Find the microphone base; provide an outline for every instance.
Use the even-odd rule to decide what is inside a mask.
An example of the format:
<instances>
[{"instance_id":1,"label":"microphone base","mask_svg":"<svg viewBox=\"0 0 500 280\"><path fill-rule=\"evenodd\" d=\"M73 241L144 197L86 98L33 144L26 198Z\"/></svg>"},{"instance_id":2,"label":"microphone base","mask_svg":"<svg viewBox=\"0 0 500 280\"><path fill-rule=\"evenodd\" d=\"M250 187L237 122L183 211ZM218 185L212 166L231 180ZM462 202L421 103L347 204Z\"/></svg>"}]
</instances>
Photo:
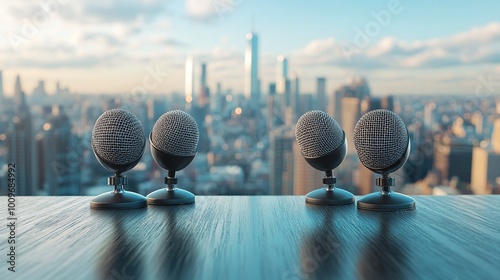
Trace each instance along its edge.
<instances>
[{"instance_id":1,"label":"microphone base","mask_svg":"<svg viewBox=\"0 0 500 280\"><path fill-rule=\"evenodd\" d=\"M147 195L147 203L150 205L176 205L191 204L195 202L195 195L188 191L181 189L177 188L173 190L168 190L166 188L157 190Z\"/></svg>"},{"instance_id":2,"label":"microphone base","mask_svg":"<svg viewBox=\"0 0 500 280\"><path fill-rule=\"evenodd\" d=\"M324 187L310 192L305 196L306 203L318 205L346 205L354 203L354 195L351 193L345 190L337 188L331 191L327 191Z\"/></svg>"},{"instance_id":3,"label":"microphone base","mask_svg":"<svg viewBox=\"0 0 500 280\"><path fill-rule=\"evenodd\" d=\"M95 210L114 209L118 210L135 209L142 208L147 206L146 197L134 192L123 191L119 193L111 192L105 193L95 197L91 200L90 204L90 208Z\"/></svg>"},{"instance_id":4,"label":"microphone base","mask_svg":"<svg viewBox=\"0 0 500 280\"><path fill-rule=\"evenodd\" d=\"M415 200L411 197L400 193L395 192L391 192L387 194L383 194L382 192L376 192L364 196L357 201L357 208L362 210L377 211L391 211L410 210L414 210L416 206Z\"/></svg>"}]
</instances>

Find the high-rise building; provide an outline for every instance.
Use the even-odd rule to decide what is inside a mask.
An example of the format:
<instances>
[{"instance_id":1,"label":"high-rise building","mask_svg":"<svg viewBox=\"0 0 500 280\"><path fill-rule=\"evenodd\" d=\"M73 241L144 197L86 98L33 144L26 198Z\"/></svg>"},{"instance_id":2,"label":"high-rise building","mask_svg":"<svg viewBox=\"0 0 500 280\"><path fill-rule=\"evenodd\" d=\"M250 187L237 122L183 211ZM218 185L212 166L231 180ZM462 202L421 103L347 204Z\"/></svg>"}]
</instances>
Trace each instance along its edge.
<instances>
[{"instance_id":1,"label":"high-rise building","mask_svg":"<svg viewBox=\"0 0 500 280\"><path fill-rule=\"evenodd\" d=\"M60 84L59 82L56 82L56 96L60 96L61 95L61 91Z\"/></svg>"},{"instance_id":2,"label":"high-rise building","mask_svg":"<svg viewBox=\"0 0 500 280\"><path fill-rule=\"evenodd\" d=\"M223 99L222 86L220 82L217 83L216 91L213 97L213 99L211 103L211 111L217 113L217 114L221 114L223 110Z\"/></svg>"},{"instance_id":3,"label":"high-rise building","mask_svg":"<svg viewBox=\"0 0 500 280\"><path fill-rule=\"evenodd\" d=\"M471 187L474 194L491 194L494 188L498 187L500 183L500 169L498 168L500 165L500 153L493 151L492 147L474 147L472 154L472 164Z\"/></svg>"},{"instance_id":4,"label":"high-rise building","mask_svg":"<svg viewBox=\"0 0 500 280\"><path fill-rule=\"evenodd\" d=\"M252 109L257 110L260 104L260 84L259 80L258 63L258 36L254 33L248 33L246 36L247 43L245 53L245 91L244 91L246 99L251 101L250 102Z\"/></svg>"},{"instance_id":5,"label":"high-rise building","mask_svg":"<svg viewBox=\"0 0 500 280\"><path fill-rule=\"evenodd\" d=\"M354 179L357 181L355 183L357 187L357 194L364 195L364 194L368 194L374 191L375 183L375 177L373 172L367 168L360 162L359 161L357 169L357 172Z\"/></svg>"},{"instance_id":6,"label":"high-rise building","mask_svg":"<svg viewBox=\"0 0 500 280\"><path fill-rule=\"evenodd\" d=\"M361 115L361 100L356 97L343 97L341 102L342 106L341 127L345 132L347 140L348 148L348 154L355 154L356 150L354 146L353 138L353 134L356 123L360 119Z\"/></svg>"},{"instance_id":7,"label":"high-rise building","mask_svg":"<svg viewBox=\"0 0 500 280\"><path fill-rule=\"evenodd\" d=\"M471 186L472 190L475 194L491 194L494 189L499 187L500 183L500 169L498 168L500 165L500 119L495 119L493 123L494 124L491 139L491 145L484 144L478 147L473 147L472 164Z\"/></svg>"},{"instance_id":8,"label":"high-rise building","mask_svg":"<svg viewBox=\"0 0 500 280\"><path fill-rule=\"evenodd\" d=\"M200 86L200 94L198 99L197 97L197 102L201 107L205 107L209 102L210 94L209 88L207 85L207 67L206 63L202 63L201 67Z\"/></svg>"},{"instance_id":9,"label":"high-rise building","mask_svg":"<svg viewBox=\"0 0 500 280\"><path fill-rule=\"evenodd\" d=\"M40 166L43 175L45 192L49 195L77 195L81 194L80 187L80 158L76 150L79 145L78 137L71 131L72 127L71 123L65 112L55 104L50 118L43 126L43 132L37 136L40 148Z\"/></svg>"},{"instance_id":10,"label":"high-rise building","mask_svg":"<svg viewBox=\"0 0 500 280\"><path fill-rule=\"evenodd\" d=\"M3 98L4 93L3 90L3 75L1 69L0 72L0 102Z\"/></svg>"},{"instance_id":11,"label":"high-rise building","mask_svg":"<svg viewBox=\"0 0 500 280\"><path fill-rule=\"evenodd\" d=\"M426 104L424 110L424 125L427 129L431 129L433 124L435 123L436 117L435 108L436 110L436 104L433 102Z\"/></svg>"},{"instance_id":12,"label":"high-rise building","mask_svg":"<svg viewBox=\"0 0 500 280\"><path fill-rule=\"evenodd\" d=\"M494 125L492 133L491 140L493 152L498 153L500 154L500 119L495 119L493 123Z\"/></svg>"},{"instance_id":13,"label":"high-rise building","mask_svg":"<svg viewBox=\"0 0 500 280\"><path fill-rule=\"evenodd\" d=\"M452 138L448 136L437 137L434 147L434 168L440 172L442 181L441 184L447 184L454 176L458 177L459 181L467 184L471 182L472 162L472 157L473 145L465 139Z\"/></svg>"},{"instance_id":14,"label":"high-rise building","mask_svg":"<svg viewBox=\"0 0 500 280\"><path fill-rule=\"evenodd\" d=\"M348 154L352 155L356 153L352 139L352 133L357 122L361 116L361 101L369 97L370 95L370 91L368 84L364 78L352 78L347 85L343 85L334 92L333 100L330 104L330 113L342 127L346 133L348 144Z\"/></svg>"},{"instance_id":15,"label":"high-rise building","mask_svg":"<svg viewBox=\"0 0 500 280\"><path fill-rule=\"evenodd\" d=\"M294 167L293 176L293 195L304 195L308 193L313 190L323 187L322 183L322 179L325 175L320 171L315 169L307 163L302 154L297 142L295 140L293 143L293 152L294 158L293 169Z\"/></svg>"},{"instance_id":16,"label":"high-rise building","mask_svg":"<svg viewBox=\"0 0 500 280\"><path fill-rule=\"evenodd\" d=\"M345 90L344 92L343 88L340 88L334 91L333 90L330 100L328 108L328 112L340 125L342 122L341 118L342 116L342 99L344 96Z\"/></svg>"},{"instance_id":17,"label":"high-rise building","mask_svg":"<svg viewBox=\"0 0 500 280\"><path fill-rule=\"evenodd\" d=\"M277 62L276 81L276 91L278 94L282 94L286 95L286 83L289 78L288 75L288 61L283 55L279 55L277 58Z\"/></svg>"},{"instance_id":18,"label":"high-rise building","mask_svg":"<svg viewBox=\"0 0 500 280\"><path fill-rule=\"evenodd\" d=\"M290 83L291 100L290 101L290 111L289 109L290 114L287 118L287 124L291 125L295 124L300 116L298 115L299 111L300 101L300 82L299 78L297 74L294 74Z\"/></svg>"},{"instance_id":19,"label":"high-rise building","mask_svg":"<svg viewBox=\"0 0 500 280\"><path fill-rule=\"evenodd\" d=\"M285 195L289 195L293 194L293 186L294 188L293 180L294 176L293 172L294 170L293 166L294 162L293 148L293 144L295 140L295 136L292 128L283 126L270 131L270 147L269 151L270 171L269 177L270 181L269 194L273 195L277 195L281 194Z\"/></svg>"},{"instance_id":20,"label":"high-rise building","mask_svg":"<svg viewBox=\"0 0 500 280\"><path fill-rule=\"evenodd\" d=\"M37 152L35 146L35 140L33 132L32 121L29 107L26 102L25 92L22 89L19 75L16 78L14 102L16 109L16 113L8 127L7 134L8 161L16 164L16 195L32 195L36 194L37 178Z\"/></svg>"},{"instance_id":21,"label":"high-rise building","mask_svg":"<svg viewBox=\"0 0 500 280\"><path fill-rule=\"evenodd\" d=\"M316 92L316 109L318 110L325 111L326 109L327 104L326 95L326 79L323 77L318 77L317 79Z\"/></svg>"},{"instance_id":22,"label":"high-rise building","mask_svg":"<svg viewBox=\"0 0 500 280\"><path fill-rule=\"evenodd\" d=\"M40 98L46 97L47 94L45 90L45 84L43 80L40 80L38 83L37 87L34 89L33 96L38 97L42 97Z\"/></svg>"},{"instance_id":23,"label":"high-rise building","mask_svg":"<svg viewBox=\"0 0 500 280\"><path fill-rule=\"evenodd\" d=\"M190 107L191 103L194 99L194 64L192 56L188 56L185 67L185 98L188 105Z\"/></svg>"}]
</instances>

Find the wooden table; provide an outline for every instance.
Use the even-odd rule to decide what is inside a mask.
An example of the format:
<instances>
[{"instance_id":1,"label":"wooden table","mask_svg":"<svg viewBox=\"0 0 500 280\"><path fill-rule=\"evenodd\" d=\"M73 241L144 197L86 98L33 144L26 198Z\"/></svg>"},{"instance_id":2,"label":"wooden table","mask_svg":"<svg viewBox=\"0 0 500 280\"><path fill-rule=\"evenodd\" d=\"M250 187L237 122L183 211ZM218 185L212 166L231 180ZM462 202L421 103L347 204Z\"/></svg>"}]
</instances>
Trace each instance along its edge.
<instances>
[{"instance_id":1,"label":"wooden table","mask_svg":"<svg viewBox=\"0 0 500 280\"><path fill-rule=\"evenodd\" d=\"M181 206L156 206L138 210L114 211L89 209L90 197L19 197L17 202L16 257L16 273L7 271L7 229L4 224L0 229L1 279L253 279L500 279L500 196L450 196L444 197L416 196L417 210L410 212L380 213L357 210L355 206L307 206L303 196L197 196L195 205ZM7 209L7 197L1 197L2 208ZM6 210L2 210L2 219L6 225Z\"/></svg>"}]
</instances>

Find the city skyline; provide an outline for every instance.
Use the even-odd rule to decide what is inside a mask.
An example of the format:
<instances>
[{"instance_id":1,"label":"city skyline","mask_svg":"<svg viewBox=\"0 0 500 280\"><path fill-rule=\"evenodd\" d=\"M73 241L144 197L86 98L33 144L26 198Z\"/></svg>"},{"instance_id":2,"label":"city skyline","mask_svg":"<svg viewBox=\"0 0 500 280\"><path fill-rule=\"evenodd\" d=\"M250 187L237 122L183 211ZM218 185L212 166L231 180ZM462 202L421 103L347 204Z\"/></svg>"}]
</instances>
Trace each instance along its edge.
<instances>
[{"instance_id":1,"label":"city skyline","mask_svg":"<svg viewBox=\"0 0 500 280\"><path fill-rule=\"evenodd\" d=\"M251 32L259 35L259 68L260 88L263 93L275 78L276 58L282 54L289 60L289 73L296 73L300 79L302 92L314 92L316 77L326 77L328 93L347 81L348 76L369 76L373 95L431 93L472 94L476 88L478 76L493 76L493 80L500 78L500 25L495 14L497 3L493 1L453 3L453 9L449 9L449 5L408 1L391 1L359 5L334 1L315 4L297 2L290 5L279 2L217 0L213 1L175 1L165 4L153 0L141 2L132 1L123 3L90 1L85 2L52 0L53 6L41 6L37 3L2 3L0 35L0 69L4 71L4 94L11 97L13 92L12 82L17 74L23 75L25 88L29 94L37 85L39 80L45 80L48 92L54 92L57 80L78 93L131 93L151 71L161 72L161 79L148 93L184 92L185 61L191 55L195 61L195 73L199 69L198 64L206 63L210 76L206 82L213 90L219 81L224 89L231 88L236 94L244 91L244 70L245 34Z\"/></svg>"}]
</instances>

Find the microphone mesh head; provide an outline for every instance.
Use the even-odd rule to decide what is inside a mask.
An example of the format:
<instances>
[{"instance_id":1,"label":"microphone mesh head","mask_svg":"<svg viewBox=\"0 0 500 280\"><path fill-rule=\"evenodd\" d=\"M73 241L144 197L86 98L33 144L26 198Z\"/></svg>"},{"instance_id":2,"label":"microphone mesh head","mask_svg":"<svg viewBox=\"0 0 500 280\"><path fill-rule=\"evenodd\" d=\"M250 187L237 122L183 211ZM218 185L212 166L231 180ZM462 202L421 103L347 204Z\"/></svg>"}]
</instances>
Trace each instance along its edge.
<instances>
[{"instance_id":1,"label":"microphone mesh head","mask_svg":"<svg viewBox=\"0 0 500 280\"><path fill-rule=\"evenodd\" d=\"M408 136L405 124L396 113L388 110L381 109L368 112L362 116L355 126L353 138L355 147L357 151L359 159L367 168L374 169L384 169L390 167L403 157L406 151L408 144Z\"/></svg>"},{"instance_id":2,"label":"microphone mesh head","mask_svg":"<svg viewBox=\"0 0 500 280\"><path fill-rule=\"evenodd\" d=\"M145 145L145 135L143 125L137 117L129 111L121 109L113 109L103 113L97 120L92 132L92 148L97 155L108 162L113 164L120 165L132 163L141 157L143 153Z\"/></svg>"},{"instance_id":3,"label":"microphone mesh head","mask_svg":"<svg viewBox=\"0 0 500 280\"><path fill-rule=\"evenodd\" d=\"M332 152L341 146L344 140L344 135L343 131L335 120L325 112L317 110L307 112L299 118L295 129L296 139L302 153L305 157L312 158L324 156Z\"/></svg>"},{"instance_id":4,"label":"microphone mesh head","mask_svg":"<svg viewBox=\"0 0 500 280\"><path fill-rule=\"evenodd\" d=\"M199 137L198 127L192 116L185 112L180 110L173 110L162 115L155 124L152 131L152 142L155 147L163 152L176 156L182 157L193 156L196 154Z\"/></svg>"}]
</instances>

